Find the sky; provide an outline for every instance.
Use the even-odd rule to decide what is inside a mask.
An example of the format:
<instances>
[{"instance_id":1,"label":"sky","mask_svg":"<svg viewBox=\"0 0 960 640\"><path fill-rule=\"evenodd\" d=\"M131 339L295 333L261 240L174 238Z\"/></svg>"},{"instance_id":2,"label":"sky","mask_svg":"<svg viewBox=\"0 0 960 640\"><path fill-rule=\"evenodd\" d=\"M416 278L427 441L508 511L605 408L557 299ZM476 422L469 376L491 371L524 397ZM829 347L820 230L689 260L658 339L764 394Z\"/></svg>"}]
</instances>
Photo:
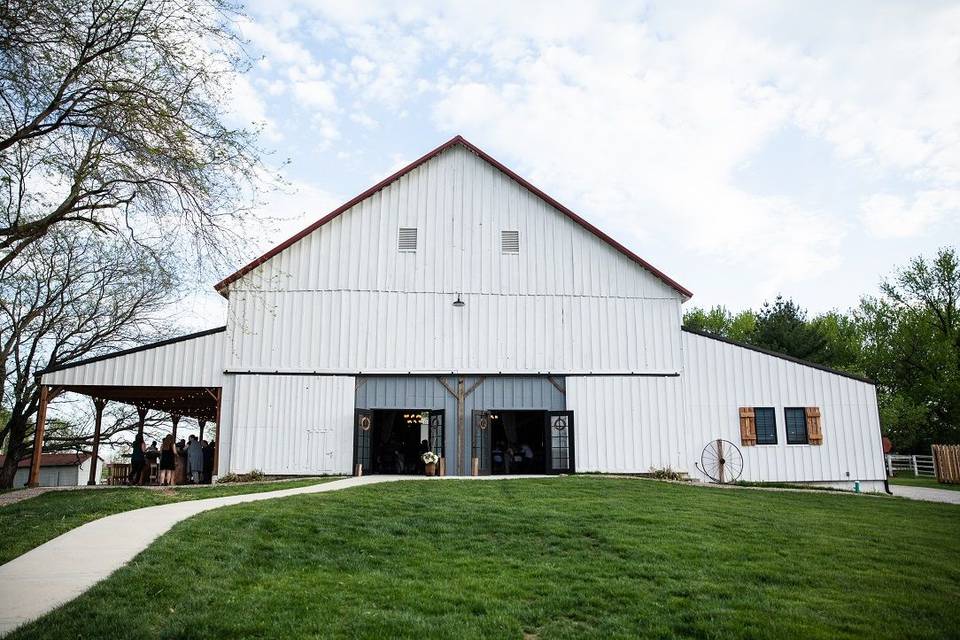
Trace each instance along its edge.
<instances>
[{"instance_id":1,"label":"sky","mask_svg":"<svg viewBox=\"0 0 960 640\"><path fill-rule=\"evenodd\" d=\"M497 1L466 3L252 0L237 26L256 61L234 84L228 117L238 125L260 125L270 164L290 160L282 171L290 186L270 194L255 215L264 222L248 258L275 245L427 151L459 133L694 292L690 306L756 307L781 292L815 313L852 307L899 264L960 241L960 4L933 2L573 2ZM210 289L193 299L186 323L200 328L224 323L225 305Z\"/></svg>"}]
</instances>

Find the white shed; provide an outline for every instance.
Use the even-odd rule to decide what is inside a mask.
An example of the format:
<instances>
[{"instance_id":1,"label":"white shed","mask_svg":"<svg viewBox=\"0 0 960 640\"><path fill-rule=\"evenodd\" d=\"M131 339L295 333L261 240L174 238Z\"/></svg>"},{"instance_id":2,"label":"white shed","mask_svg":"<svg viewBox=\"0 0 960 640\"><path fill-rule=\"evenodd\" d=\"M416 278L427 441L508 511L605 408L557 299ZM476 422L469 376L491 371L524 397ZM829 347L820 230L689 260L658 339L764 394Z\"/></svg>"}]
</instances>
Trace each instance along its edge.
<instances>
[{"instance_id":1,"label":"white shed","mask_svg":"<svg viewBox=\"0 0 960 640\"><path fill-rule=\"evenodd\" d=\"M46 371L41 379L49 395L69 391L216 422L218 472L260 470L270 474L418 473L424 448L440 454L447 474L596 472L643 473L666 466L702 479L710 454L723 459L728 480L739 450L743 479L881 488L884 476L875 390L870 381L683 329L681 305L693 295L687 289L458 135L327 215L216 285L228 302L227 327Z\"/></svg>"},{"instance_id":2,"label":"white shed","mask_svg":"<svg viewBox=\"0 0 960 640\"><path fill-rule=\"evenodd\" d=\"M91 467L97 465L93 475L98 478L102 460L96 459L89 453L56 453L56 454L42 454L38 486L71 486L86 485L90 476ZM13 487L20 487L27 484L30 470L30 459L22 459L19 464L14 477ZM4 457L0 456L0 465Z\"/></svg>"}]
</instances>

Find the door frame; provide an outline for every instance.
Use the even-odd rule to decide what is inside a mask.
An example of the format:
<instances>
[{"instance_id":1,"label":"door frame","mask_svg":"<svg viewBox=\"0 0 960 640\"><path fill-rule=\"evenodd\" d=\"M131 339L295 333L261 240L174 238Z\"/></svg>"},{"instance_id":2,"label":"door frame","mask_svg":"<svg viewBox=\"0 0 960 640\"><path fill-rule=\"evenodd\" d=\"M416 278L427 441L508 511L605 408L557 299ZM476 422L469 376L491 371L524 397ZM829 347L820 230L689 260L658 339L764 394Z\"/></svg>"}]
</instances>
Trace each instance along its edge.
<instances>
[{"instance_id":1,"label":"door frame","mask_svg":"<svg viewBox=\"0 0 960 640\"><path fill-rule=\"evenodd\" d=\"M574 412L569 410L559 411L551 411L549 410L545 412L545 447L546 469L545 474L550 475L561 473L572 474L576 473L575 459L575 441L574 437L575 431L574 416ZM552 446L552 417L564 415L567 419L568 463L568 467L566 471L558 471L553 469Z\"/></svg>"}]
</instances>

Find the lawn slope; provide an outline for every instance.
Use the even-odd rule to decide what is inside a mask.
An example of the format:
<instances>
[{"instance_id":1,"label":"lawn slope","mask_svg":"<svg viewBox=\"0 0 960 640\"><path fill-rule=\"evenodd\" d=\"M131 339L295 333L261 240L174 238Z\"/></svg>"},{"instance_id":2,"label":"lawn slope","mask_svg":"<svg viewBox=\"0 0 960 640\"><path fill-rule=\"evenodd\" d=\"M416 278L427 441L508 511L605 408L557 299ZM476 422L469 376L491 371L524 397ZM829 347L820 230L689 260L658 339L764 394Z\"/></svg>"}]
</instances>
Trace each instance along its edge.
<instances>
[{"instance_id":1,"label":"lawn slope","mask_svg":"<svg viewBox=\"0 0 960 640\"><path fill-rule=\"evenodd\" d=\"M14 638L126 637L375 638L616 638L692 636L710 638L942 638L960 629L960 508L891 498L746 490L719 490L630 479L572 477L543 480L400 482L223 508L184 521L123 569L74 602L14 634Z\"/></svg>"},{"instance_id":2,"label":"lawn slope","mask_svg":"<svg viewBox=\"0 0 960 640\"><path fill-rule=\"evenodd\" d=\"M129 487L111 489L95 488L47 492L23 501L0 507L0 565L82 524L116 513L167 503L294 488L318 483L329 479L310 478L283 482L266 482L219 485L203 487L173 487L161 490Z\"/></svg>"}]
</instances>

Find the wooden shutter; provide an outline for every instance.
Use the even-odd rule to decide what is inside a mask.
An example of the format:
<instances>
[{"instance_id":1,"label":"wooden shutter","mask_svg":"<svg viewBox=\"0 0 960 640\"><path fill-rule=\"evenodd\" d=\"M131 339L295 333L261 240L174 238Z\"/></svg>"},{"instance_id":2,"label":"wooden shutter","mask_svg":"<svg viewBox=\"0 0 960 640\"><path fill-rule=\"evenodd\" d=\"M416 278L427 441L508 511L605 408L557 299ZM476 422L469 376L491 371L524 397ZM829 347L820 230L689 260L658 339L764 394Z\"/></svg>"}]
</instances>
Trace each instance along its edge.
<instances>
[{"instance_id":1,"label":"wooden shutter","mask_svg":"<svg viewBox=\"0 0 960 640\"><path fill-rule=\"evenodd\" d=\"M752 446L756 445L756 431L755 412L753 407L739 407L741 442L742 446Z\"/></svg>"},{"instance_id":2,"label":"wooden shutter","mask_svg":"<svg viewBox=\"0 0 960 640\"><path fill-rule=\"evenodd\" d=\"M821 417L821 413L819 407L806 407L805 411L808 440L810 445L823 445L823 439Z\"/></svg>"}]
</instances>

